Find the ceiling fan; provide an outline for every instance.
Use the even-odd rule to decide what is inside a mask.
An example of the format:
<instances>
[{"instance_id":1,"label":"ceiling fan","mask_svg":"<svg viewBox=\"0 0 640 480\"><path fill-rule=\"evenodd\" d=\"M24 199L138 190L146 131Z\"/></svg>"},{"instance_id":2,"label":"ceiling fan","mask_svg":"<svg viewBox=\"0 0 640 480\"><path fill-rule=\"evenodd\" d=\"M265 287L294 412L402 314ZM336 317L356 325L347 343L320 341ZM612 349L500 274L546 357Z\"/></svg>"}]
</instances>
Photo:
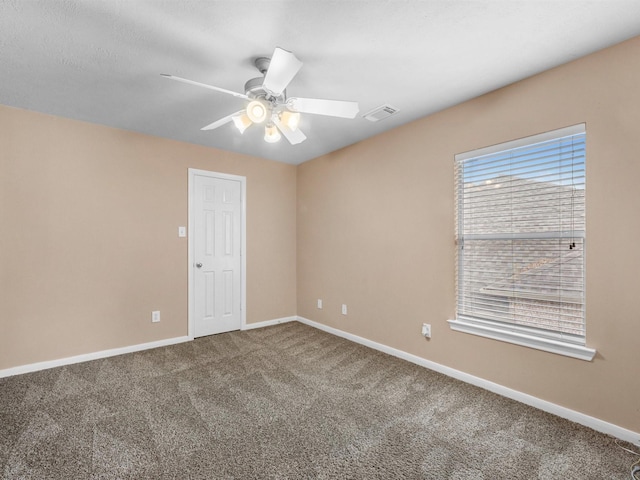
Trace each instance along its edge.
<instances>
[{"instance_id":1,"label":"ceiling fan","mask_svg":"<svg viewBox=\"0 0 640 480\"><path fill-rule=\"evenodd\" d=\"M296 58L294 54L276 46L271 58L261 57L256 59L254 64L263 76L251 79L244 86L245 94L167 74L160 74L166 78L228 94L247 101L245 108L220 119L202 128L201 130L212 130L232 121L241 134L253 124L264 125L264 141L274 143L280 140L282 134L293 145L303 142L307 137L298 128L301 113L307 113L346 118L355 118L359 110L358 102L296 97L288 98L286 94L286 88L304 64Z\"/></svg>"}]
</instances>

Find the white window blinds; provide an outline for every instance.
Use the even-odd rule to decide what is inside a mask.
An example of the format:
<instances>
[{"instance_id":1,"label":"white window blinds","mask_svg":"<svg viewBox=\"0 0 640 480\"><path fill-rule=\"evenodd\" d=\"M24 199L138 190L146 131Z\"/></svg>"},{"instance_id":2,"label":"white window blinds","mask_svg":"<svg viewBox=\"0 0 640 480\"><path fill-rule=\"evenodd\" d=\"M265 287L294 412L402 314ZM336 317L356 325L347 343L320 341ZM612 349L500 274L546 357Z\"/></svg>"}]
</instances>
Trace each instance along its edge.
<instances>
[{"instance_id":1,"label":"white window blinds","mask_svg":"<svg viewBox=\"0 0 640 480\"><path fill-rule=\"evenodd\" d=\"M461 155L456 157L458 264L457 287L457 319L482 323L496 329L510 329L527 334L585 345L584 299L585 273L584 251L585 243L585 126L580 125Z\"/></svg>"}]
</instances>

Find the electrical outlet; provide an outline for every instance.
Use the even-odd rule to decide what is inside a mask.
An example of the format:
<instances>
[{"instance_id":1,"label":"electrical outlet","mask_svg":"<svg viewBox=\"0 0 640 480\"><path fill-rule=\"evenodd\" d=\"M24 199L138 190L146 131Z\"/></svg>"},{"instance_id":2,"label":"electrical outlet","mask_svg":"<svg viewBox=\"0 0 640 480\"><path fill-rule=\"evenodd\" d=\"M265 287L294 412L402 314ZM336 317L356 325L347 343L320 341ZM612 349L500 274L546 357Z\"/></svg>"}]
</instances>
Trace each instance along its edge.
<instances>
[{"instance_id":1,"label":"electrical outlet","mask_svg":"<svg viewBox=\"0 0 640 480\"><path fill-rule=\"evenodd\" d=\"M154 323L160 322L161 318L160 313L160 311L152 311L152 317L151 321Z\"/></svg>"},{"instance_id":2,"label":"electrical outlet","mask_svg":"<svg viewBox=\"0 0 640 480\"><path fill-rule=\"evenodd\" d=\"M422 335L426 338L431 338L431 325L429 324L423 323L422 328Z\"/></svg>"},{"instance_id":3,"label":"electrical outlet","mask_svg":"<svg viewBox=\"0 0 640 480\"><path fill-rule=\"evenodd\" d=\"M317 302L317 307L318 309L322 309L323 307L323 303L322 299L318 299Z\"/></svg>"},{"instance_id":4,"label":"electrical outlet","mask_svg":"<svg viewBox=\"0 0 640 480\"><path fill-rule=\"evenodd\" d=\"M342 304L342 306L341 311L342 315L347 315L347 306L346 304Z\"/></svg>"}]
</instances>

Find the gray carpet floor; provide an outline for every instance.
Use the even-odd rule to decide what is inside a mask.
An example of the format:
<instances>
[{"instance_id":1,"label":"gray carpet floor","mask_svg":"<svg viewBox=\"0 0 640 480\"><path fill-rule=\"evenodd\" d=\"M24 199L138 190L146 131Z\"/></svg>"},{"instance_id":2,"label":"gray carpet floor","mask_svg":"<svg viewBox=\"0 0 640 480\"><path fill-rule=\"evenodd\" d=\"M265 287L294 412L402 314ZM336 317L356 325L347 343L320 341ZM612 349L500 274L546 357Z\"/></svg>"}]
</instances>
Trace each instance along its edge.
<instances>
[{"instance_id":1,"label":"gray carpet floor","mask_svg":"<svg viewBox=\"0 0 640 480\"><path fill-rule=\"evenodd\" d=\"M5 479L431 479L629 479L629 466L636 458L619 448L611 437L299 323L289 323L267 328L222 334L172 346L0 379L0 474Z\"/></svg>"}]
</instances>

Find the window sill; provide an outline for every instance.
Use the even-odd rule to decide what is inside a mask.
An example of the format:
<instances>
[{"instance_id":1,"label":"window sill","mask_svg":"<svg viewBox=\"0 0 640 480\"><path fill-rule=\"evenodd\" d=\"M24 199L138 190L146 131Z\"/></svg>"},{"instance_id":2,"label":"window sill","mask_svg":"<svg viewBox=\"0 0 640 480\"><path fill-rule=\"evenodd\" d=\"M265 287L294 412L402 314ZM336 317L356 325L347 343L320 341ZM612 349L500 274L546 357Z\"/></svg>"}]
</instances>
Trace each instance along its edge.
<instances>
[{"instance_id":1,"label":"window sill","mask_svg":"<svg viewBox=\"0 0 640 480\"><path fill-rule=\"evenodd\" d=\"M452 330L471 334L545 351L580 359L587 361L591 361L596 354L596 350L584 346L569 342L555 339L548 339L525 333L518 332L492 325L485 325L481 323L458 318L458 319L448 321Z\"/></svg>"}]
</instances>

